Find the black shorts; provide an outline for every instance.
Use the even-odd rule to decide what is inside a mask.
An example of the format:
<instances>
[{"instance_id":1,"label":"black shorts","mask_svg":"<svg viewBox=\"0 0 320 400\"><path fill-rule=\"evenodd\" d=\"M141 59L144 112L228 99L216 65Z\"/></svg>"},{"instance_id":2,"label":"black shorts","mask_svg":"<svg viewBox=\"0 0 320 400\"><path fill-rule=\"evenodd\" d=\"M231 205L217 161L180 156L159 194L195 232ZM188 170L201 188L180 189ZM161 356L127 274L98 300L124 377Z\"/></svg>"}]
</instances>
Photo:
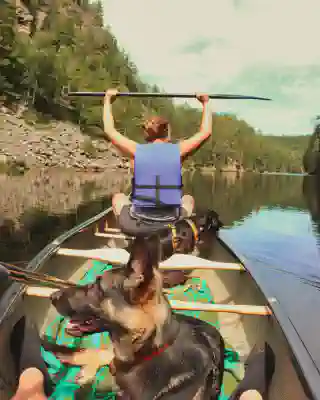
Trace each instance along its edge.
<instances>
[{"instance_id":1,"label":"black shorts","mask_svg":"<svg viewBox=\"0 0 320 400\"><path fill-rule=\"evenodd\" d=\"M152 220L152 214L148 215L149 219L147 220L143 219L143 217L138 215L135 217L131 210L132 205L125 205L122 209L119 216L119 225L123 233L134 236L145 236L149 234L167 230L170 226L181 218L178 217L169 221L156 221Z\"/></svg>"}]
</instances>

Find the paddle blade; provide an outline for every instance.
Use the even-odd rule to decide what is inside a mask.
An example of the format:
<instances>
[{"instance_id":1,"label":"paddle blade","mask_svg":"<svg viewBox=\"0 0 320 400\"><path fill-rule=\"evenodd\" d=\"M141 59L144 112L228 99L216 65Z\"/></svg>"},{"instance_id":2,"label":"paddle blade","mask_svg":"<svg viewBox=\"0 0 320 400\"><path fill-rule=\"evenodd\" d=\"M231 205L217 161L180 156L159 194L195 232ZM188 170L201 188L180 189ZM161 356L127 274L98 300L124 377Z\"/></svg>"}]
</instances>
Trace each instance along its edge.
<instances>
[{"instance_id":1,"label":"paddle blade","mask_svg":"<svg viewBox=\"0 0 320 400\"><path fill-rule=\"evenodd\" d=\"M6 280L10 277L10 273L7 269L6 267L1 264L0 265L0 281L2 281Z\"/></svg>"}]
</instances>

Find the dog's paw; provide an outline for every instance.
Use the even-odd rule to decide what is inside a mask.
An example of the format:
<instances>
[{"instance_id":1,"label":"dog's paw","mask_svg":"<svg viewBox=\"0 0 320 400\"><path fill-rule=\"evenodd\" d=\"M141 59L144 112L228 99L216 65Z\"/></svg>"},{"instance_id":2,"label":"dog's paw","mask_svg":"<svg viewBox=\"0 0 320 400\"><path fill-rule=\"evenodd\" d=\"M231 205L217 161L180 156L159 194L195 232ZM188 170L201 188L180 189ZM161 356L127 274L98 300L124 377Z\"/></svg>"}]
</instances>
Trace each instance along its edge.
<instances>
[{"instance_id":1,"label":"dog's paw","mask_svg":"<svg viewBox=\"0 0 320 400\"><path fill-rule=\"evenodd\" d=\"M76 382L80 385L91 383L95 378L96 374L100 368L106 365L109 365L113 359L114 355L112 347L105 349L90 349L78 350L71 354L64 354L56 353L56 357L63 363L71 365L76 365L82 367L76 378Z\"/></svg>"},{"instance_id":2,"label":"dog's paw","mask_svg":"<svg viewBox=\"0 0 320 400\"><path fill-rule=\"evenodd\" d=\"M80 366L88 364L92 359L96 359L98 355L98 353L97 355L98 349L87 349L83 350L77 350L74 352L70 354L66 354L58 353L55 354L58 359L64 364Z\"/></svg>"},{"instance_id":3,"label":"dog's paw","mask_svg":"<svg viewBox=\"0 0 320 400\"><path fill-rule=\"evenodd\" d=\"M91 364L93 365L87 365L81 368L79 372L76 376L75 378L75 382L81 386L88 384L93 382L100 367L100 366L95 365Z\"/></svg>"},{"instance_id":4,"label":"dog's paw","mask_svg":"<svg viewBox=\"0 0 320 400\"><path fill-rule=\"evenodd\" d=\"M198 291L196 292L200 292L204 291L202 289L201 283L192 283L185 285L185 286L183 290L185 292L190 291L188 290Z\"/></svg>"},{"instance_id":5,"label":"dog's paw","mask_svg":"<svg viewBox=\"0 0 320 400\"><path fill-rule=\"evenodd\" d=\"M113 349L111 348L107 348L103 349L85 349L76 351L70 354L66 354L56 353L56 357L63 363L80 366L93 365L97 365L102 366L110 364L114 356Z\"/></svg>"}]
</instances>

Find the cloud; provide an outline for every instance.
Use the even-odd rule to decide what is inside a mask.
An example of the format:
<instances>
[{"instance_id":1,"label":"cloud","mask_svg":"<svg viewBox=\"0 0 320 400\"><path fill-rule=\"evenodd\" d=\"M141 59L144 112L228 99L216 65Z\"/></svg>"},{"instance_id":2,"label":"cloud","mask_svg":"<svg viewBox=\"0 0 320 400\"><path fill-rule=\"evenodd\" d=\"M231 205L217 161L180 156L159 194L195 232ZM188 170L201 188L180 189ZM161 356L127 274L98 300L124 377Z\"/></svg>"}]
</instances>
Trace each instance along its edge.
<instances>
[{"instance_id":1,"label":"cloud","mask_svg":"<svg viewBox=\"0 0 320 400\"><path fill-rule=\"evenodd\" d=\"M187 44L178 51L183 54L197 54L199 55L212 45L212 41L208 38L197 38L192 42Z\"/></svg>"},{"instance_id":2,"label":"cloud","mask_svg":"<svg viewBox=\"0 0 320 400\"><path fill-rule=\"evenodd\" d=\"M311 120L320 110L316 108L320 103L320 47L317 42L318 33L317 29L320 12L320 0L200 0L196 2L189 0L107 0L105 4L105 22L109 25L123 48L128 52L140 71L142 77L151 83L155 83L165 90L187 92L202 91L234 93L272 97L274 102L240 101L214 101L213 106L217 112L230 111L245 119L256 128L268 133L279 134L306 134L312 130ZM198 104L191 100L190 105Z\"/></svg>"}]
</instances>

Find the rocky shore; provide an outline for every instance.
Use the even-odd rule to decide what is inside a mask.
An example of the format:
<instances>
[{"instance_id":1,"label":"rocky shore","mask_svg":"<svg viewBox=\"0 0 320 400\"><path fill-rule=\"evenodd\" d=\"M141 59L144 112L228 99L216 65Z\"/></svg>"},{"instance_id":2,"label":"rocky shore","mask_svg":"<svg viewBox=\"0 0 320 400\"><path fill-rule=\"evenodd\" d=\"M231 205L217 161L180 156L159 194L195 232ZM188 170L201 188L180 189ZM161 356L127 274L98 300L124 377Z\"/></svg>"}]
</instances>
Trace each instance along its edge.
<instances>
[{"instance_id":1,"label":"rocky shore","mask_svg":"<svg viewBox=\"0 0 320 400\"><path fill-rule=\"evenodd\" d=\"M24 119L10 113L0 111L0 164L3 170L5 166L17 166L22 169L28 169L46 167L55 167L72 168L77 170L94 172L109 171L120 171L124 172L129 170L129 164L127 159L121 156L111 144L102 138L93 140L88 136L84 135L77 126L64 122L53 121L45 125L27 123Z\"/></svg>"}]
</instances>

